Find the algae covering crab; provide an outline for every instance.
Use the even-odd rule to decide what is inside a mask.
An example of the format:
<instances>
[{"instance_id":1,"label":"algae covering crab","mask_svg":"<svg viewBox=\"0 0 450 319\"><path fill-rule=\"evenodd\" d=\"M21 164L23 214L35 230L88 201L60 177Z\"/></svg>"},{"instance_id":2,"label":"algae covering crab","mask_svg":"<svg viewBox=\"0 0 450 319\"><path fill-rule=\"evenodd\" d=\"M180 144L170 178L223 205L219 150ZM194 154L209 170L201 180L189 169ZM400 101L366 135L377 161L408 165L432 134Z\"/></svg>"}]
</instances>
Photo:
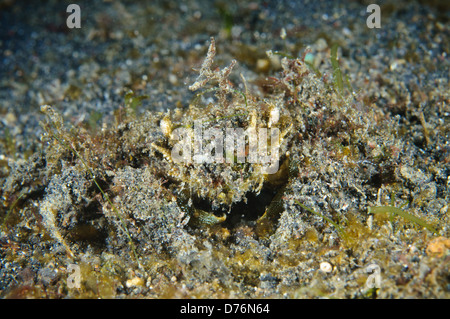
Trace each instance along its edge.
<instances>
[{"instance_id":1,"label":"algae covering crab","mask_svg":"<svg viewBox=\"0 0 450 319\"><path fill-rule=\"evenodd\" d=\"M234 89L229 81L228 76L236 62L233 60L230 66L212 71L211 67L215 53L215 42L212 38L207 56L202 65L199 77L190 89L195 91L201 88L209 81L216 81L218 86L198 94L186 110L169 111L159 123L164 136L162 140L151 144L153 148L163 155L166 161L165 170L167 176L177 184L174 192L180 204L192 213L193 220L201 224L213 224L224 221L236 203L246 202L249 193L259 195L263 187L274 190L286 180L289 158L289 142L292 136L293 128L292 117L281 99L266 99L254 97L248 91L242 92ZM201 100L204 94L215 91L215 98L203 104Z\"/></svg>"},{"instance_id":2,"label":"algae covering crab","mask_svg":"<svg viewBox=\"0 0 450 319\"><path fill-rule=\"evenodd\" d=\"M149 112L139 117L126 106L140 102L140 96L125 104L124 114L113 128L102 130L97 136L78 130L66 131L62 119L50 106L41 107L49 120L44 126L50 146L47 151L50 174L54 174L50 191L39 209L45 226L57 241L61 242L71 256L73 252L63 238L70 228L75 228L78 220L86 219L83 209L95 207L96 200L101 204L100 216L115 225L119 239L133 245L134 241L146 246L149 239L158 252L174 244L170 234L181 234L187 224L202 229L221 223L227 228L233 228L243 222L253 228L257 237L266 238L275 231L278 219L286 207L284 199L291 176L297 175L303 161L306 170L309 160L302 152L303 144L312 148L315 139L330 134L345 137L362 126L364 119L358 111L349 107L343 108L346 103L331 85L326 83L310 70L302 58L289 59L285 56L280 62L281 72L278 78L271 78L250 90L244 75L240 87L234 87L229 78L236 61L232 61L228 67L212 69L216 47L212 38L207 55L201 66L198 77L189 88L196 93L188 106L175 108L164 113ZM84 182L78 198L67 197L67 189L58 185L70 183L75 175ZM70 169L60 167L59 161L69 163ZM60 169L68 172L68 177L60 174ZM88 191L94 197L88 201ZM98 223L101 228L102 233L108 231Z\"/></svg>"},{"instance_id":3,"label":"algae covering crab","mask_svg":"<svg viewBox=\"0 0 450 319\"><path fill-rule=\"evenodd\" d=\"M101 215L114 225L129 243L133 242L128 218L145 221L150 219L172 227L171 217L181 219L175 228L184 226L188 223L201 228L223 222L231 215L234 208L239 207L239 216L247 214L247 207L262 199L257 196L263 193L264 200L258 213L253 219L267 217L266 209L287 180L290 160L289 150L295 126L293 117L283 101L283 94L265 98L250 93L243 76L244 90L236 90L228 79L235 61L227 68L211 70L215 51L214 39L211 40L207 56L202 65L199 77L189 89L196 91L204 89L195 95L189 106L161 113L148 112L139 118L127 105L141 100L128 94L129 101L125 105L124 114L118 116L116 126L111 129L105 129L95 135L78 128L66 129L62 117L52 106L44 105L40 110L47 115L47 122L41 124L46 132L42 139L49 144L46 162L52 179L51 188L40 207L43 223L52 236L64 246L69 255L75 255L64 238L68 229L76 227L77 220L84 219L83 209L94 206L93 202L98 201L102 207ZM58 187L60 183L67 184L73 174L83 181L83 189L78 197L67 196L67 187ZM142 194L148 192L149 198L139 206L130 196L131 189L141 189ZM60 170L68 170L60 165L71 166L69 177L60 176ZM138 186L126 180L138 178L139 174L143 184ZM156 226L149 224L144 226L150 234ZM87 192L97 193L90 201ZM204 88L209 81L213 86ZM147 207L156 207L154 211ZM137 168L141 173L134 172Z\"/></svg>"}]
</instances>

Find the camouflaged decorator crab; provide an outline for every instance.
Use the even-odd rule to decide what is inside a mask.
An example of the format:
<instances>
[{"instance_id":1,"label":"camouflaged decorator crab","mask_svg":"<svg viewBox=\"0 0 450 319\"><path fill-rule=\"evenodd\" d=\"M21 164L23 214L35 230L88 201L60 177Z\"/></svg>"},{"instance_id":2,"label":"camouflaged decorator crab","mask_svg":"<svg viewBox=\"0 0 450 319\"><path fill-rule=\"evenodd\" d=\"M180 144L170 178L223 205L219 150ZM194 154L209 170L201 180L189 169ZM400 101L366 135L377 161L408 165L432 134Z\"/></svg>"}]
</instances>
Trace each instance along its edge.
<instances>
[{"instance_id":1,"label":"camouflaged decorator crab","mask_svg":"<svg viewBox=\"0 0 450 319\"><path fill-rule=\"evenodd\" d=\"M164 174L177 186L173 189L179 203L191 213L191 219L201 225L209 225L223 222L237 203L247 204L248 195L257 196L263 189L270 189L273 194L286 179L289 159L288 145L293 129L292 119L282 100L268 100L252 96L247 92L241 92L233 89L227 78L236 62L221 70L210 70L216 50L213 38L211 44L196 81L189 89L195 91L201 88L209 81L217 81L217 87L199 93L186 110L169 111L159 123L164 136L163 140L152 143L152 147L164 157ZM215 91L216 99L205 105L200 102L204 94ZM244 207L242 214L247 213Z\"/></svg>"}]
</instances>

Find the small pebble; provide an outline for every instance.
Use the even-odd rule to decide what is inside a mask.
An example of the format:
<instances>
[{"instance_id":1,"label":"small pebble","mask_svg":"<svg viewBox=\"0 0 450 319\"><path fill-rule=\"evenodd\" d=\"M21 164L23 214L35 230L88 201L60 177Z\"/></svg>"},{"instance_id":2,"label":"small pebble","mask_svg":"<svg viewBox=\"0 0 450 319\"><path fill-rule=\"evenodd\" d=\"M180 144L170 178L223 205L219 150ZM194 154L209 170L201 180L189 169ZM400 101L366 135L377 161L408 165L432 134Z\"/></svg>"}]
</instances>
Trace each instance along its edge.
<instances>
[{"instance_id":1,"label":"small pebble","mask_svg":"<svg viewBox=\"0 0 450 319\"><path fill-rule=\"evenodd\" d=\"M426 251L427 255L431 255L439 257L445 256L444 255L449 248L450 250L450 239L441 236L441 237L436 238L429 242L428 247L427 245Z\"/></svg>"},{"instance_id":2,"label":"small pebble","mask_svg":"<svg viewBox=\"0 0 450 319\"><path fill-rule=\"evenodd\" d=\"M258 59L256 64L257 70L261 72L265 72L269 70L270 65L270 61L267 59Z\"/></svg>"},{"instance_id":3,"label":"small pebble","mask_svg":"<svg viewBox=\"0 0 450 319\"><path fill-rule=\"evenodd\" d=\"M320 265L320 270L325 273L329 273L331 272L333 268L331 264L327 262L322 262Z\"/></svg>"},{"instance_id":4,"label":"small pebble","mask_svg":"<svg viewBox=\"0 0 450 319\"><path fill-rule=\"evenodd\" d=\"M143 286L144 284L144 280L142 278L138 277L135 277L126 281L126 287L130 288L132 287Z\"/></svg>"}]
</instances>

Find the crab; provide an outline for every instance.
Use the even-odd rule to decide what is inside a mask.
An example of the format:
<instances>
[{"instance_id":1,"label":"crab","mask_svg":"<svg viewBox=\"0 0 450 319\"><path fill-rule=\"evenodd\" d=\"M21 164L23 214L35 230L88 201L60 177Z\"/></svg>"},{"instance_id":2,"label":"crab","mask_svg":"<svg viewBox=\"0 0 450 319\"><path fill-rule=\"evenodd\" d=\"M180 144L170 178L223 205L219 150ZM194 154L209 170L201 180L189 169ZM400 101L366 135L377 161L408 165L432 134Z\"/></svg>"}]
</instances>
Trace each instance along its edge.
<instances>
[{"instance_id":1,"label":"crab","mask_svg":"<svg viewBox=\"0 0 450 319\"><path fill-rule=\"evenodd\" d=\"M163 138L151 144L152 148L164 158L163 172L172 182L172 189L180 204L192 212L191 216L202 224L214 224L223 222L234 204L247 200L246 196L250 193L258 195L264 187L277 188L286 175L289 158L288 143L292 135L292 118L282 102L282 97L278 100L268 100L235 90L227 79L235 62L223 70L210 71L215 51L215 44L212 38L207 56L200 70L200 76L190 88L196 91L211 80L217 80L219 86L207 91L216 91L216 98L205 105L197 101L205 92L199 94L187 108L167 112L159 122ZM218 212L222 212L222 216L218 216Z\"/></svg>"}]
</instances>

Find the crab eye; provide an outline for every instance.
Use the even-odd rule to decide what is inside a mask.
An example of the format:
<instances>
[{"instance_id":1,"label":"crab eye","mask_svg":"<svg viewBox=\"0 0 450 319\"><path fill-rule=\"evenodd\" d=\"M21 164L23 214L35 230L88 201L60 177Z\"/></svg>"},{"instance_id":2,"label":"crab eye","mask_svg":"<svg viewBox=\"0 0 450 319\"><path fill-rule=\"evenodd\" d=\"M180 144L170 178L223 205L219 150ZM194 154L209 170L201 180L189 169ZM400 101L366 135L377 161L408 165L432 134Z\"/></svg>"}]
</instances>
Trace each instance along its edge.
<instances>
[{"instance_id":1,"label":"crab eye","mask_svg":"<svg viewBox=\"0 0 450 319\"><path fill-rule=\"evenodd\" d=\"M274 124L278 123L278 122L280 118L280 111L278 107L273 107L270 111L268 127L271 128Z\"/></svg>"},{"instance_id":2,"label":"crab eye","mask_svg":"<svg viewBox=\"0 0 450 319\"><path fill-rule=\"evenodd\" d=\"M167 115L161 120L160 125L160 127L163 133L166 137L170 137L172 133L172 123L170 119L169 115Z\"/></svg>"}]
</instances>

